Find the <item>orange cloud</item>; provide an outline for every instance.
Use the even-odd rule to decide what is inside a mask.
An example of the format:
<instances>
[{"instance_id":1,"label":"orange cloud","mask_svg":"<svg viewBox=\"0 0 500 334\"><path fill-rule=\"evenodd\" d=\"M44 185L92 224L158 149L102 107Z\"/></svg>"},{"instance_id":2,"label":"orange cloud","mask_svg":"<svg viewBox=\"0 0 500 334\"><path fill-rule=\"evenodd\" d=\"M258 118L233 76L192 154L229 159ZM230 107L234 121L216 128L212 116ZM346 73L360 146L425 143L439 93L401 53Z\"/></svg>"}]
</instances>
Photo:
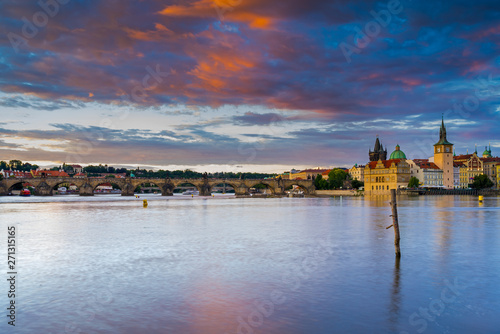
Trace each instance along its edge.
<instances>
[{"instance_id":1,"label":"orange cloud","mask_svg":"<svg viewBox=\"0 0 500 334\"><path fill-rule=\"evenodd\" d=\"M156 30L141 31L129 28L124 29L131 38L144 41L155 41L162 40L173 35L175 33L160 23L156 23L155 26Z\"/></svg>"},{"instance_id":2,"label":"orange cloud","mask_svg":"<svg viewBox=\"0 0 500 334\"><path fill-rule=\"evenodd\" d=\"M247 24L250 28L257 29L270 29L274 21L272 17L260 15L253 12L250 7L253 1L247 0L244 3L231 5L230 1L226 0L200 0L192 4L183 6L179 5L169 6L159 12L162 15L174 17L185 17L208 18L213 17L214 20L219 19L230 22Z\"/></svg>"}]
</instances>

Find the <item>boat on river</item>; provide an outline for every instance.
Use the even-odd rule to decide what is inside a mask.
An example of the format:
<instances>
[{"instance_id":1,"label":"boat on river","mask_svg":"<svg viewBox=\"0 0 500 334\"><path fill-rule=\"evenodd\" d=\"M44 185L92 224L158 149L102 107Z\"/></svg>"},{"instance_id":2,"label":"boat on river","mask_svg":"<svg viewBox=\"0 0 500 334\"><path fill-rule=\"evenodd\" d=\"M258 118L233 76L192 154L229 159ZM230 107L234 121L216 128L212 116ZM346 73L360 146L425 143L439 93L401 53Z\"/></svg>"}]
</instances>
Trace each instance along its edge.
<instances>
[{"instance_id":1,"label":"boat on river","mask_svg":"<svg viewBox=\"0 0 500 334\"><path fill-rule=\"evenodd\" d=\"M31 193L29 189L24 189L20 192L19 196L27 197L31 196Z\"/></svg>"}]
</instances>

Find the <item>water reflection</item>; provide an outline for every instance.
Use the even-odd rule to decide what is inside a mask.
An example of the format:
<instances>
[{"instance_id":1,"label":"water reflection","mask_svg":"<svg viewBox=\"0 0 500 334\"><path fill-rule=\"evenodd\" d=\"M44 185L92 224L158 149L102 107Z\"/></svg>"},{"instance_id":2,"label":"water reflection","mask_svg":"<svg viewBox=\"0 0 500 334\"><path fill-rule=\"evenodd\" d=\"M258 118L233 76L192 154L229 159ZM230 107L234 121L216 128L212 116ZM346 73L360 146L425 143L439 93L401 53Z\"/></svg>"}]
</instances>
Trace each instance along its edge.
<instances>
[{"instance_id":1,"label":"water reflection","mask_svg":"<svg viewBox=\"0 0 500 334\"><path fill-rule=\"evenodd\" d=\"M144 209L141 200L118 197L101 198L58 198L0 199L1 212L0 231L13 221L20 224L22 295L20 302L23 321L18 333L61 333L67 324L72 324L83 333L237 333L239 316L246 321L255 308L255 301L269 300L273 290L283 291L287 297L262 324L251 328L254 334L308 333L399 333L401 329L413 334L418 329L407 320L413 313L429 306L430 301L439 300L444 280L453 281L457 277L471 287L446 308L435 323L429 322L427 332L468 333L479 327L482 332L497 332L500 289L497 282L500 275L500 201L487 197L482 208L475 198L438 196L402 197L398 199L402 258L394 259L394 230L385 230L391 223L389 197L317 199L312 198L254 199L196 199L151 197L149 207ZM283 274L301 266L322 239L331 238L333 252L305 278L299 275L300 288L293 292L282 280ZM91 322L84 311L92 302L88 299L104 289L110 293L105 299L98 299L95 318ZM4 323L0 323L0 333L9 332ZM6 248L1 247L0 257L6 258Z\"/></svg>"},{"instance_id":2,"label":"water reflection","mask_svg":"<svg viewBox=\"0 0 500 334\"><path fill-rule=\"evenodd\" d=\"M389 312L389 317L391 332L397 332L397 329L400 317L400 308L401 302L400 289L401 291L400 284L400 267L401 257L395 256L395 261L393 273L393 279L391 293Z\"/></svg>"}]
</instances>

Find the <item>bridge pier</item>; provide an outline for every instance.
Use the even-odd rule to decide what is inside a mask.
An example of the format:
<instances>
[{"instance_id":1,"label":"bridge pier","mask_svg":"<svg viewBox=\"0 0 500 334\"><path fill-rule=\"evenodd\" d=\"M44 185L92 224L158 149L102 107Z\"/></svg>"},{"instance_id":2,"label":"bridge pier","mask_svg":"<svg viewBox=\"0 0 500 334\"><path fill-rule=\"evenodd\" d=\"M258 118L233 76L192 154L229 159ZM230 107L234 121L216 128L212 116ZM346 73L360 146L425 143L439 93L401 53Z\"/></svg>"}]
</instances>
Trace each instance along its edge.
<instances>
[{"instance_id":1,"label":"bridge pier","mask_svg":"<svg viewBox=\"0 0 500 334\"><path fill-rule=\"evenodd\" d=\"M199 191L199 196L211 196L211 187L207 184L209 183L205 183L201 185L200 184Z\"/></svg>"},{"instance_id":2,"label":"bridge pier","mask_svg":"<svg viewBox=\"0 0 500 334\"><path fill-rule=\"evenodd\" d=\"M241 187L237 188L234 188L235 191L235 195L239 195L241 196L248 195L249 193L249 189L245 187Z\"/></svg>"},{"instance_id":3,"label":"bridge pier","mask_svg":"<svg viewBox=\"0 0 500 334\"><path fill-rule=\"evenodd\" d=\"M48 185L45 181L41 181L43 182L39 183L35 190L35 195L40 196L53 196L53 191L52 187Z\"/></svg>"},{"instance_id":4,"label":"bridge pier","mask_svg":"<svg viewBox=\"0 0 500 334\"><path fill-rule=\"evenodd\" d=\"M0 185L0 196L7 196L8 194L8 189Z\"/></svg>"},{"instance_id":5,"label":"bridge pier","mask_svg":"<svg viewBox=\"0 0 500 334\"><path fill-rule=\"evenodd\" d=\"M131 183L126 183L124 187L120 190L122 191L121 196L134 196L134 192L135 188Z\"/></svg>"},{"instance_id":6,"label":"bridge pier","mask_svg":"<svg viewBox=\"0 0 500 334\"><path fill-rule=\"evenodd\" d=\"M175 188L175 186L170 182L168 182L161 187L162 191L162 196L173 196L173 191Z\"/></svg>"},{"instance_id":7,"label":"bridge pier","mask_svg":"<svg viewBox=\"0 0 500 334\"><path fill-rule=\"evenodd\" d=\"M94 188L89 184L87 183L85 184L79 188L79 195L82 196L94 196Z\"/></svg>"}]
</instances>

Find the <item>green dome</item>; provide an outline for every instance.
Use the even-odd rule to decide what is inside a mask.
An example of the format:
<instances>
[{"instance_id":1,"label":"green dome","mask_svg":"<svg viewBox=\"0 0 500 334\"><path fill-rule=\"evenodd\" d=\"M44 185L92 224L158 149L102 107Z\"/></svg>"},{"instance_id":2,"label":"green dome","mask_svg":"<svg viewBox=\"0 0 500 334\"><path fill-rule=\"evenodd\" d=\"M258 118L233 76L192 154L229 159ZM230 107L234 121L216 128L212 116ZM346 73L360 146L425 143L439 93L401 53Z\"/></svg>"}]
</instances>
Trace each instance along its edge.
<instances>
[{"instance_id":1,"label":"green dome","mask_svg":"<svg viewBox=\"0 0 500 334\"><path fill-rule=\"evenodd\" d=\"M406 159L406 156L404 152L400 150L400 146L398 144L395 151L391 153L390 158L390 160L395 159Z\"/></svg>"},{"instance_id":2,"label":"green dome","mask_svg":"<svg viewBox=\"0 0 500 334\"><path fill-rule=\"evenodd\" d=\"M483 153L483 157L491 157L491 150L488 150L487 146L486 148L485 146L485 151Z\"/></svg>"}]
</instances>

